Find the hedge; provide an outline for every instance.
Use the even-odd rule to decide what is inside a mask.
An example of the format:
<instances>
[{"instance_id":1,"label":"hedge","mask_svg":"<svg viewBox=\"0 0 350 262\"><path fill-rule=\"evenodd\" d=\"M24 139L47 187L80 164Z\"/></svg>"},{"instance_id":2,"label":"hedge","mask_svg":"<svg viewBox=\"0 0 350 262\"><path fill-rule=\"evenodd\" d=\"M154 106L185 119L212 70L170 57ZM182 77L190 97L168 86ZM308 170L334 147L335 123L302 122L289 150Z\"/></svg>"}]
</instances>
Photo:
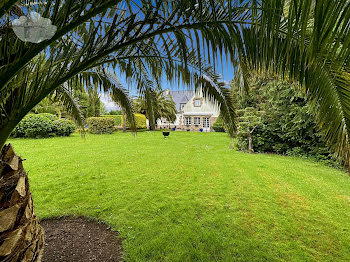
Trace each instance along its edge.
<instances>
[{"instance_id":1,"label":"hedge","mask_svg":"<svg viewBox=\"0 0 350 262\"><path fill-rule=\"evenodd\" d=\"M68 120L57 120L57 116L47 113L40 114L29 114L25 116L22 120L15 128L10 136L17 137L37 138L54 136L56 135L59 136L68 136L75 131L75 127L74 123Z\"/></svg>"},{"instance_id":2,"label":"hedge","mask_svg":"<svg viewBox=\"0 0 350 262\"><path fill-rule=\"evenodd\" d=\"M146 119L145 115L141 114L135 114L134 117L135 115L136 128L138 129L142 129L147 128ZM127 120L126 126L129 127L131 126L129 124Z\"/></svg>"},{"instance_id":3,"label":"hedge","mask_svg":"<svg viewBox=\"0 0 350 262\"><path fill-rule=\"evenodd\" d=\"M141 114L136 114L134 115L135 117L136 126L138 129L142 129L147 128L146 119L145 115ZM123 119L122 115L102 115L102 117L109 117L114 119L114 125L117 126L122 126L123 124ZM130 126L127 120L126 127L128 127L129 129Z\"/></svg>"},{"instance_id":4,"label":"hedge","mask_svg":"<svg viewBox=\"0 0 350 262\"><path fill-rule=\"evenodd\" d=\"M73 122L69 120L64 119L60 119L55 121L54 122L54 133L58 136L68 136L74 132L75 130L75 126Z\"/></svg>"},{"instance_id":5,"label":"hedge","mask_svg":"<svg viewBox=\"0 0 350 262\"><path fill-rule=\"evenodd\" d=\"M101 115L101 117L109 117L114 119L114 125L117 126L121 126L122 124L122 115Z\"/></svg>"},{"instance_id":6,"label":"hedge","mask_svg":"<svg viewBox=\"0 0 350 262\"><path fill-rule=\"evenodd\" d=\"M220 116L219 116L215 123L213 124L212 128L213 128L215 132L225 132L224 124Z\"/></svg>"},{"instance_id":7,"label":"hedge","mask_svg":"<svg viewBox=\"0 0 350 262\"><path fill-rule=\"evenodd\" d=\"M90 117L87 119L88 131L89 132L95 134L110 134L114 132L114 119L110 117Z\"/></svg>"}]
</instances>

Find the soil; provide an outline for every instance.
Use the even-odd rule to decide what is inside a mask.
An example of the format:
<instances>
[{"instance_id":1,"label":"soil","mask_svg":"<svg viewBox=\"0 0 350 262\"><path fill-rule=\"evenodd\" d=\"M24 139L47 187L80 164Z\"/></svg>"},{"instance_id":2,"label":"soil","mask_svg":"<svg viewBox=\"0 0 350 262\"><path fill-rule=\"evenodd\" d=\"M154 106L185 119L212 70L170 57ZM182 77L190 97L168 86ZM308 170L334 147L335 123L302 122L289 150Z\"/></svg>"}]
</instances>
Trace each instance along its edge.
<instances>
[{"instance_id":1,"label":"soil","mask_svg":"<svg viewBox=\"0 0 350 262\"><path fill-rule=\"evenodd\" d=\"M111 262L118 262L122 261L122 252L123 252L120 238L117 238L117 233L110 230L107 225L80 217L76 218L70 217L63 217L63 218L44 220L40 222L45 231L45 245L42 262L50 262L54 261L69 262L79 261L80 262L96 261Z\"/></svg>"}]
</instances>

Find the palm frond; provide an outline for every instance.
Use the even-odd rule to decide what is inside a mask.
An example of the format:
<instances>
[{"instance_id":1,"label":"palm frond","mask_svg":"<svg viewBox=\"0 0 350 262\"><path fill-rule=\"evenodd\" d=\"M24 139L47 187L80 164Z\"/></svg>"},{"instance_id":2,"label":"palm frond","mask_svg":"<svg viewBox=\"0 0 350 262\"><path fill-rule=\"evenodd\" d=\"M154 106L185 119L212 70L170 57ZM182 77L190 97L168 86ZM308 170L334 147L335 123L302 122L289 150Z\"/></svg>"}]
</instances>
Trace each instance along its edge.
<instances>
[{"instance_id":1,"label":"palm frond","mask_svg":"<svg viewBox=\"0 0 350 262\"><path fill-rule=\"evenodd\" d=\"M127 90L121 83L117 76L112 70L98 67L88 71L83 72L77 76L85 85L88 89L91 88L98 88L100 92L107 93L111 96L112 100L121 107L122 111L125 112L127 120L132 130L136 132L136 125L132 103Z\"/></svg>"},{"instance_id":2,"label":"palm frond","mask_svg":"<svg viewBox=\"0 0 350 262\"><path fill-rule=\"evenodd\" d=\"M70 116L72 116L78 126L82 128L84 127L84 118L79 105L78 101L74 96L74 91L73 89L69 87L68 83L64 83L64 84L56 89L53 97L53 101L59 101L63 108L68 112Z\"/></svg>"}]
</instances>

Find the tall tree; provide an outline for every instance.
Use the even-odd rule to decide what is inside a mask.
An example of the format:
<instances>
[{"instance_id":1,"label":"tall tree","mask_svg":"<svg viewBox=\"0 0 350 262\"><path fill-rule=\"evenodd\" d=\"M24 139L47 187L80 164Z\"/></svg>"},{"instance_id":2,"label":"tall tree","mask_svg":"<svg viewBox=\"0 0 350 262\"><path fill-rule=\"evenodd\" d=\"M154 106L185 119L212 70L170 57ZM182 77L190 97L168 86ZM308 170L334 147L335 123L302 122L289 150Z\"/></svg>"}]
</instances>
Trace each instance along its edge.
<instances>
[{"instance_id":1,"label":"tall tree","mask_svg":"<svg viewBox=\"0 0 350 262\"><path fill-rule=\"evenodd\" d=\"M97 91L98 90L92 90L86 91L83 87L83 89L76 90L74 91L74 95L77 99L78 105L79 105L81 110L84 117L84 118L91 117L95 117L100 116L100 110L101 104L100 97Z\"/></svg>"}]
</instances>

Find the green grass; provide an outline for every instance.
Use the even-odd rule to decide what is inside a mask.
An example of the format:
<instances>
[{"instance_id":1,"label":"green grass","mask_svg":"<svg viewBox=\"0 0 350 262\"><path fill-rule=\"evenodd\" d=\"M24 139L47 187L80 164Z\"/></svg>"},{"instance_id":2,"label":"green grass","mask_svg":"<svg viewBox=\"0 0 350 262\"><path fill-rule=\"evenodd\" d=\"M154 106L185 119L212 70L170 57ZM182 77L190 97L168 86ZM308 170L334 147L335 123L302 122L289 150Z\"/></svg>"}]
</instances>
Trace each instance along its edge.
<instances>
[{"instance_id":1,"label":"green grass","mask_svg":"<svg viewBox=\"0 0 350 262\"><path fill-rule=\"evenodd\" d=\"M141 132L134 137L129 133L118 132L112 135L89 135L84 139L77 135L68 138L32 139L11 139L16 151L26 160L25 167L29 175L37 215L41 218L69 215L82 215L104 221L122 234L125 257L128 261L350 261L350 179L344 172L313 162L296 158L259 154L247 154L229 150L230 139L223 133L204 133L172 132L169 139L163 139L160 132Z\"/></svg>"}]
</instances>

